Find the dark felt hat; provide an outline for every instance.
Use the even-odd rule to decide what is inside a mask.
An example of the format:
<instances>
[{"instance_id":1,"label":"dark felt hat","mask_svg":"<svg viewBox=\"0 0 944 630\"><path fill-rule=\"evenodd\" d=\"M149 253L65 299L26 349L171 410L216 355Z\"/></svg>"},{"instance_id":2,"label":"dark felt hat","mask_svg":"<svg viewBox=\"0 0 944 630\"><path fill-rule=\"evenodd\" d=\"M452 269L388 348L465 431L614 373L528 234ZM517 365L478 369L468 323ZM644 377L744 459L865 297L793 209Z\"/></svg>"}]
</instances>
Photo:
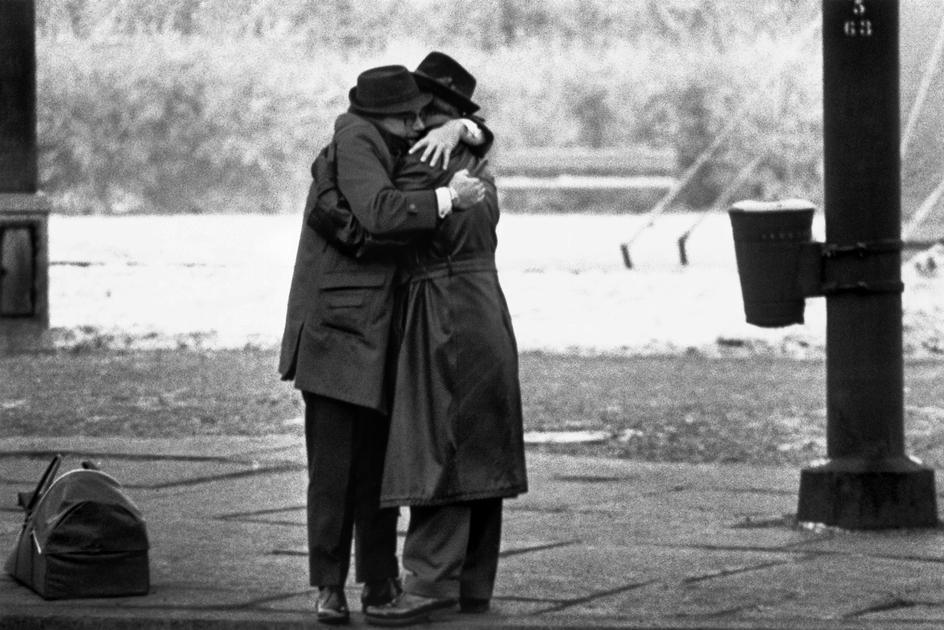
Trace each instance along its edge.
<instances>
[{"instance_id":1,"label":"dark felt hat","mask_svg":"<svg viewBox=\"0 0 944 630\"><path fill-rule=\"evenodd\" d=\"M403 65L390 65L373 68L365 71L358 76L357 83L349 92L350 110L356 113L375 115L391 115L417 111L431 101L431 96L420 90L413 76Z\"/></svg>"},{"instance_id":2,"label":"dark felt hat","mask_svg":"<svg viewBox=\"0 0 944 630\"><path fill-rule=\"evenodd\" d=\"M449 56L441 52L433 51L419 64L413 74L420 89L436 96L455 106L464 114L470 114L478 110L479 106L470 99L476 87L476 79L460 64Z\"/></svg>"}]
</instances>

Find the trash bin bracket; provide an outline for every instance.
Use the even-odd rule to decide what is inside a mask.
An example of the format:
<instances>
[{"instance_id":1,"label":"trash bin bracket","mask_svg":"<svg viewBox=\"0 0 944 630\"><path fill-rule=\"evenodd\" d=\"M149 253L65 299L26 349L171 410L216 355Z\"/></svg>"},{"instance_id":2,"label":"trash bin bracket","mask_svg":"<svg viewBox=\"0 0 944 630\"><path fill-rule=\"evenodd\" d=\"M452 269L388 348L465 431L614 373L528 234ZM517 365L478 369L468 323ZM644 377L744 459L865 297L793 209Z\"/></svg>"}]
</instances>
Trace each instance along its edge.
<instances>
[{"instance_id":1,"label":"trash bin bracket","mask_svg":"<svg viewBox=\"0 0 944 630\"><path fill-rule=\"evenodd\" d=\"M903 241L894 239L879 240L844 244L812 242L802 245L800 261L799 280L804 296L830 296L849 293L864 294L901 293L904 289L900 274L900 256Z\"/></svg>"}]
</instances>

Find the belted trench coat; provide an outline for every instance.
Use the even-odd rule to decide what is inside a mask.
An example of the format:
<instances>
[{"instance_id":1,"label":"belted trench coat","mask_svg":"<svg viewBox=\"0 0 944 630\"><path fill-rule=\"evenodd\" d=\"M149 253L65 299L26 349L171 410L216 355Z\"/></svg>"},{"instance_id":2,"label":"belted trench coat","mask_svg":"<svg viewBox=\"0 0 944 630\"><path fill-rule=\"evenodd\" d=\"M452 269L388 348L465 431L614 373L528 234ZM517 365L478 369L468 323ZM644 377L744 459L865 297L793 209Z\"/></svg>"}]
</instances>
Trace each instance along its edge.
<instances>
[{"instance_id":1,"label":"belted trench coat","mask_svg":"<svg viewBox=\"0 0 944 630\"><path fill-rule=\"evenodd\" d=\"M511 319L495 266L499 210L493 178L487 172L480 175L487 186L486 200L471 208L451 213L431 235L420 238L402 259L396 298L398 302L395 338L399 344L392 409L381 499L382 506L447 504L486 498L515 496L527 491L517 350ZM451 157L449 170L431 169L411 155L404 158L394 179L398 188L407 191L446 185L456 170L475 167L479 160L462 144Z\"/></svg>"}]
</instances>

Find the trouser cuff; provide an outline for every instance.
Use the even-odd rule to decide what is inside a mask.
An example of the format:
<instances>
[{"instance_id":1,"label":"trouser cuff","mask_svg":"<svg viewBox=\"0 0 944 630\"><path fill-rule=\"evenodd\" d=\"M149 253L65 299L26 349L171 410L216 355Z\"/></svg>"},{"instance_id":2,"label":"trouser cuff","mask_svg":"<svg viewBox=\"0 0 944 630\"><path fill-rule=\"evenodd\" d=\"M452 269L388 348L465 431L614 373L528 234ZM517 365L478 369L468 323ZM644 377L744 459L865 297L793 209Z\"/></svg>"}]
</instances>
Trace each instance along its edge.
<instances>
[{"instance_id":1,"label":"trouser cuff","mask_svg":"<svg viewBox=\"0 0 944 630\"><path fill-rule=\"evenodd\" d=\"M444 580L433 582L409 574L404 577L404 591L408 593L424 597L440 599L459 599L460 585L458 580Z\"/></svg>"},{"instance_id":2,"label":"trouser cuff","mask_svg":"<svg viewBox=\"0 0 944 630\"><path fill-rule=\"evenodd\" d=\"M460 588L461 597L465 598L484 599L491 599L493 594L493 589L486 586L478 586L472 587L463 585L461 589Z\"/></svg>"}]
</instances>

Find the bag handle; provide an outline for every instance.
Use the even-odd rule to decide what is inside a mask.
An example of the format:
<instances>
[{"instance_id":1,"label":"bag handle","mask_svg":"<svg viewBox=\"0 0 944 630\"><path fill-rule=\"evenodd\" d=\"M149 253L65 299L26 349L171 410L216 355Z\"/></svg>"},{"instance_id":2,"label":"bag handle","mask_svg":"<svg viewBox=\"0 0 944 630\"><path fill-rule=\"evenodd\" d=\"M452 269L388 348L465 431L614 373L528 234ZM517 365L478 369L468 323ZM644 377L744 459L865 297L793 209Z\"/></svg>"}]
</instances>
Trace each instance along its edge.
<instances>
[{"instance_id":1,"label":"bag handle","mask_svg":"<svg viewBox=\"0 0 944 630\"><path fill-rule=\"evenodd\" d=\"M32 493L19 493L18 498L18 503L25 511L28 518L41 497L48 489L54 479L63 459L62 454L56 454L47 467L35 489Z\"/></svg>"}]
</instances>

